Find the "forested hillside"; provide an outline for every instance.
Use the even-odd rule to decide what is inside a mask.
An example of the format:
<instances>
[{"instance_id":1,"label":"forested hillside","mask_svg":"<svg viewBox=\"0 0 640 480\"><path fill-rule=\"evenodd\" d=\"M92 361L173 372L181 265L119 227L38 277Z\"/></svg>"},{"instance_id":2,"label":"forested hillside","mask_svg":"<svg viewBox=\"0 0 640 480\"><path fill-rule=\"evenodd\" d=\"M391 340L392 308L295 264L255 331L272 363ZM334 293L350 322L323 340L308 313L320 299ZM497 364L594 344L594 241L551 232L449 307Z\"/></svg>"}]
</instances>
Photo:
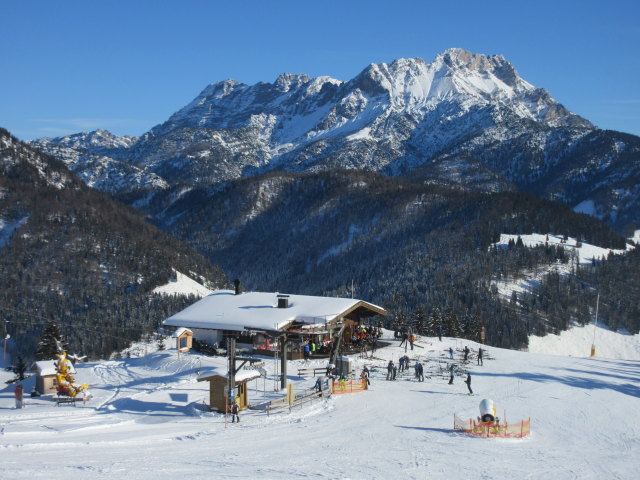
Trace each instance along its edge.
<instances>
[{"instance_id":1,"label":"forested hillside","mask_svg":"<svg viewBox=\"0 0 640 480\"><path fill-rule=\"evenodd\" d=\"M541 249L498 249L492 247L502 233L556 232L607 248L624 248L625 242L621 236L590 216L575 213L562 204L519 193L473 193L432 185L421 185L369 172L331 171L317 174L275 173L207 188L166 192L137 203L145 208L159 226L174 234L224 268L229 276L239 277L248 288L257 290L334 295L351 295L352 282L355 296L383 305L391 311L390 323L412 323L425 333L435 333L440 325L450 334L463 334L476 339L481 325L487 326L488 342L498 346L521 347L526 346L528 334L554 331L562 320L544 305L524 317L514 306L504 302L491 287L492 278L516 275L521 271L556 262L570 262L570 254L561 248ZM136 204L136 197L125 199Z\"/></svg>"},{"instance_id":2,"label":"forested hillside","mask_svg":"<svg viewBox=\"0 0 640 480\"><path fill-rule=\"evenodd\" d=\"M569 327L573 321L583 325L593 321L596 307L598 305L598 323L605 324L615 331L622 329L634 334L640 332L640 250L636 248L623 255L610 255L606 261L583 267L576 267L572 275L564 276L552 272L545 277L538 288L530 294L516 295L511 303L520 317L524 319L539 316L544 316L555 319L552 332L556 333Z\"/></svg>"},{"instance_id":3,"label":"forested hillside","mask_svg":"<svg viewBox=\"0 0 640 480\"><path fill-rule=\"evenodd\" d=\"M15 353L32 359L44 324L50 320L58 323L73 352L102 358L155 329L163 319L192 302L193 298L152 296L152 288L167 283L178 270L213 287L226 286L226 278L220 269L170 236L144 221L136 211L113 200L109 196L86 187L61 163L23 144L2 130L0 136L0 312L4 321L2 328L9 332Z\"/></svg>"}]
</instances>

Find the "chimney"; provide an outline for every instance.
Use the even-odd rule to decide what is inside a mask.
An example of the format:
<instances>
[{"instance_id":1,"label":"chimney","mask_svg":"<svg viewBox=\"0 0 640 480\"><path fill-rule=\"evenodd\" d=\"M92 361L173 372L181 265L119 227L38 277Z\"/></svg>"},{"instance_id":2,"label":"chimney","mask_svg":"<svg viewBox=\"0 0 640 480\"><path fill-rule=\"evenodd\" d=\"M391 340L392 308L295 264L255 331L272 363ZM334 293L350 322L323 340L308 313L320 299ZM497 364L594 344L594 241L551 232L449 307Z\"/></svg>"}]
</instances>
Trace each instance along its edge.
<instances>
[{"instance_id":1,"label":"chimney","mask_svg":"<svg viewBox=\"0 0 640 480\"><path fill-rule=\"evenodd\" d=\"M277 295L278 301L278 308L288 308L289 306L289 295L279 295L281 294Z\"/></svg>"},{"instance_id":2,"label":"chimney","mask_svg":"<svg viewBox=\"0 0 640 480\"><path fill-rule=\"evenodd\" d=\"M241 293L240 288L240 281L239 279L235 279L234 281L235 289L235 295L239 295Z\"/></svg>"}]
</instances>

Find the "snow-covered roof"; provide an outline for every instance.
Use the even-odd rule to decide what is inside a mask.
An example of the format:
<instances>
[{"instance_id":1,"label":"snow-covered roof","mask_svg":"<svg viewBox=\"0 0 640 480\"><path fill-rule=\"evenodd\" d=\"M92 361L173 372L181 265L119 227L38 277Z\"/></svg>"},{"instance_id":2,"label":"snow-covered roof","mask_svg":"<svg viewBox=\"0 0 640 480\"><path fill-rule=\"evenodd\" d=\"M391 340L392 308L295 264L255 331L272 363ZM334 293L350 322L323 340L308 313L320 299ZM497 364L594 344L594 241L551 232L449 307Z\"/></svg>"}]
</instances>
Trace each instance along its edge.
<instances>
[{"instance_id":1,"label":"snow-covered roof","mask_svg":"<svg viewBox=\"0 0 640 480\"><path fill-rule=\"evenodd\" d=\"M247 329L268 330L283 330L295 321L307 324L324 324L362 307L369 315L380 314L385 315L386 311L381 307L356 299L297 295L287 295L288 308L278 308L278 294L265 292L248 292L237 295L231 290L217 290L162 322L167 326L241 331Z\"/></svg>"},{"instance_id":2,"label":"snow-covered roof","mask_svg":"<svg viewBox=\"0 0 640 480\"><path fill-rule=\"evenodd\" d=\"M186 334L192 334L194 333L190 330L184 327L182 327L178 329L172 334L173 339L174 338L178 338L183 335Z\"/></svg>"},{"instance_id":3,"label":"snow-covered roof","mask_svg":"<svg viewBox=\"0 0 640 480\"><path fill-rule=\"evenodd\" d=\"M252 370L242 369L235 373L235 380L237 383L251 380L260 377L261 373L257 370ZM221 377L228 378L228 372L224 371L220 369L211 369L201 373L197 380L202 381L207 380L216 375Z\"/></svg>"},{"instance_id":4,"label":"snow-covered roof","mask_svg":"<svg viewBox=\"0 0 640 480\"><path fill-rule=\"evenodd\" d=\"M55 366L56 360L48 360L46 361L37 361L32 364L31 370L36 370L38 375L41 376L56 375L57 371ZM69 361L70 367L70 373L75 374L76 372L73 364Z\"/></svg>"}]
</instances>

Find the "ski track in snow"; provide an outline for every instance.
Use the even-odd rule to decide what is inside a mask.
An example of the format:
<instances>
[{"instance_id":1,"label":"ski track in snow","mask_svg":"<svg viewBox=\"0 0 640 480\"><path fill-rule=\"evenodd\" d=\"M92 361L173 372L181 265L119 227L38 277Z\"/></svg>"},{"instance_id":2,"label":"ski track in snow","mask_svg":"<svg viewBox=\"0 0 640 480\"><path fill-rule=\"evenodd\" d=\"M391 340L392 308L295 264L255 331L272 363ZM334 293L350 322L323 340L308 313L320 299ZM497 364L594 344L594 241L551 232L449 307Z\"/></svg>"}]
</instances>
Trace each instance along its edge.
<instances>
[{"instance_id":1,"label":"ski track in snow","mask_svg":"<svg viewBox=\"0 0 640 480\"><path fill-rule=\"evenodd\" d=\"M386 363L391 357L395 362L404 352L392 338L392 346L377 350L375 360L353 359L359 369L365 362L372 368L370 392L335 396L288 413L268 415L254 411L241 411L241 424L225 423L224 415L199 409L203 399L208 400L208 382L196 382L196 368L226 368L226 359L189 354L178 357L175 350L157 352L146 357L79 365L75 380L88 384L93 397L86 405L55 407L49 399L27 399L26 409L15 410L11 386L0 390L0 477L45 478L64 476L97 479L231 478L291 479L369 479L373 478L434 479L548 479L633 479L640 464L635 453L640 450L640 427L637 410L640 393L640 361L564 357L487 348L493 358L478 367L473 359L464 366L471 374L475 396L466 396L466 386L458 375L450 386L447 375L432 375L423 382L413 381L413 370L394 381L386 381ZM493 398L500 416L511 422L532 417L532 435L525 439L481 439L452 431L454 413L463 418L475 418L482 398ZM475 349L477 344L461 340L424 338L419 342L424 348L406 352L412 358L429 359L424 372L437 370L448 361L446 351L451 344L458 352L466 344ZM306 362L294 361L288 365L297 393L312 386L315 379L294 376L298 367L324 367L324 359ZM250 397L257 402L275 395L272 376L250 383ZM269 358L264 365L272 375L275 363Z\"/></svg>"}]
</instances>

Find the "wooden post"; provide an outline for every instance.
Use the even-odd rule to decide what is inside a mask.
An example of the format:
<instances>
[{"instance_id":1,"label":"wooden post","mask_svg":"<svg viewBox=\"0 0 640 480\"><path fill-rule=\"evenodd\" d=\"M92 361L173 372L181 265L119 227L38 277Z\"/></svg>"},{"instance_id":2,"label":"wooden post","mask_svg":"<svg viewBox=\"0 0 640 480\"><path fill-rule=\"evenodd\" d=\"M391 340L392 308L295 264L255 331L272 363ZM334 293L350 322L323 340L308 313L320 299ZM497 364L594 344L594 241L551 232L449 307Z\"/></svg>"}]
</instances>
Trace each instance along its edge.
<instances>
[{"instance_id":1,"label":"wooden post","mask_svg":"<svg viewBox=\"0 0 640 480\"><path fill-rule=\"evenodd\" d=\"M228 355L229 359L228 374L228 391L227 395L231 396L235 388L235 367L236 339L233 337L228 337ZM226 402L228 407L228 400L227 402Z\"/></svg>"},{"instance_id":2,"label":"wooden post","mask_svg":"<svg viewBox=\"0 0 640 480\"><path fill-rule=\"evenodd\" d=\"M286 336L283 336L281 343L281 389L287 388L287 348L288 346Z\"/></svg>"},{"instance_id":3,"label":"wooden post","mask_svg":"<svg viewBox=\"0 0 640 480\"><path fill-rule=\"evenodd\" d=\"M227 428L228 414L229 400L229 396L228 392L225 396L225 419L224 426L225 424L225 429Z\"/></svg>"}]
</instances>

